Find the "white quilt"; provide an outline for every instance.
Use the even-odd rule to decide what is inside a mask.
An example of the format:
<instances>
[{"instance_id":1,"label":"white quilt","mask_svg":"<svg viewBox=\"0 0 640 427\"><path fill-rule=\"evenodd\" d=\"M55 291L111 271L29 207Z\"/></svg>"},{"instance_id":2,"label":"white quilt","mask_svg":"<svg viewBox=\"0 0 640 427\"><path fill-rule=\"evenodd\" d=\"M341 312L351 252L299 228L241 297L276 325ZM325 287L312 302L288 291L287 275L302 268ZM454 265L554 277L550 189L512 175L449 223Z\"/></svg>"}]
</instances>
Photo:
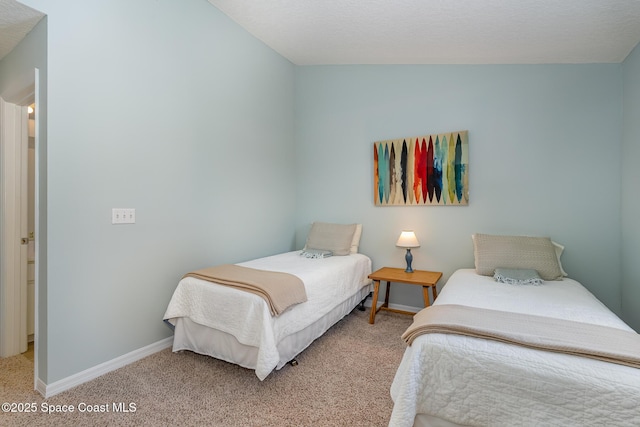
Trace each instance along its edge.
<instances>
[{"instance_id":1,"label":"white quilt","mask_svg":"<svg viewBox=\"0 0 640 427\"><path fill-rule=\"evenodd\" d=\"M271 316L268 306L260 296L225 286L218 285L191 277L184 278L179 282L163 318L175 325L175 318L186 317L196 323L231 334L242 344L259 348L256 374L262 381L277 365L280 358L277 346L282 339L305 328L319 319L371 281L367 278L371 271L371 261L366 255L354 254L317 259L312 259L300 256L300 251L294 251L237 264L246 267L265 270L285 272L296 275L304 282L308 300L303 303L295 305L276 317Z\"/></svg>"},{"instance_id":2,"label":"white quilt","mask_svg":"<svg viewBox=\"0 0 640 427\"><path fill-rule=\"evenodd\" d=\"M390 392L395 403L389 426L412 426L417 413L428 414L457 424L475 426L640 426L640 369L569 355L536 350L483 339L444 334L427 334L419 337L407 348L392 385ZM434 304L460 304L484 308L525 313L599 324L627 330L632 330L580 284L572 279L548 282L540 286L510 285L496 282L492 277L476 275L472 268L454 272Z\"/></svg>"}]
</instances>

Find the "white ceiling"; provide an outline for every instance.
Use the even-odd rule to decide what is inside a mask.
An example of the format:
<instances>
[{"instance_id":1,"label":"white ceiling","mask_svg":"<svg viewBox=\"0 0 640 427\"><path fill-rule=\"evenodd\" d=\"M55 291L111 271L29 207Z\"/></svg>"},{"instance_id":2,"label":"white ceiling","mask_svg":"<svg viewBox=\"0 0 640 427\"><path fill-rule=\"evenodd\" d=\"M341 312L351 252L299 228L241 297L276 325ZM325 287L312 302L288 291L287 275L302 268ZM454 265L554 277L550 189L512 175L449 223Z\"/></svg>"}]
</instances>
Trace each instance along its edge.
<instances>
[{"instance_id":1,"label":"white ceiling","mask_svg":"<svg viewBox=\"0 0 640 427\"><path fill-rule=\"evenodd\" d=\"M338 64L527 64L550 63L621 63L640 40L640 0L208 0L249 32L297 65Z\"/></svg>"},{"instance_id":2,"label":"white ceiling","mask_svg":"<svg viewBox=\"0 0 640 427\"><path fill-rule=\"evenodd\" d=\"M33 28L42 18L45 15L13 0L0 0L0 59L7 55Z\"/></svg>"},{"instance_id":3,"label":"white ceiling","mask_svg":"<svg viewBox=\"0 0 640 427\"><path fill-rule=\"evenodd\" d=\"M621 63L640 40L640 0L208 0L255 36L295 64L302 65L329 64L496 64L571 63ZM0 60L12 50L44 15L14 0L0 0Z\"/></svg>"}]
</instances>

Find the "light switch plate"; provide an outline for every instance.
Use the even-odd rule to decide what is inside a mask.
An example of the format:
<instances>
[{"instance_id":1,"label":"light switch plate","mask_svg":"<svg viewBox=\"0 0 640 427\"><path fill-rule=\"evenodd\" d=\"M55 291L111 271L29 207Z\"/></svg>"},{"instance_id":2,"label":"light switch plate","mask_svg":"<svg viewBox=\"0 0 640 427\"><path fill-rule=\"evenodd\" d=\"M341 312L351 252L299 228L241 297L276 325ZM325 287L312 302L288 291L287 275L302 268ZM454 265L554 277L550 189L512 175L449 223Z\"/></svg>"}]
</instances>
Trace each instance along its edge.
<instances>
[{"instance_id":1,"label":"light switch plate","mask_svg":"<svg viewBox=\"0 0 640 427\"><path fill-rule=\"evenodd\" d=\"M112 208L112 224L135 224L135 208Z\"/></svg>"}]
</instances>

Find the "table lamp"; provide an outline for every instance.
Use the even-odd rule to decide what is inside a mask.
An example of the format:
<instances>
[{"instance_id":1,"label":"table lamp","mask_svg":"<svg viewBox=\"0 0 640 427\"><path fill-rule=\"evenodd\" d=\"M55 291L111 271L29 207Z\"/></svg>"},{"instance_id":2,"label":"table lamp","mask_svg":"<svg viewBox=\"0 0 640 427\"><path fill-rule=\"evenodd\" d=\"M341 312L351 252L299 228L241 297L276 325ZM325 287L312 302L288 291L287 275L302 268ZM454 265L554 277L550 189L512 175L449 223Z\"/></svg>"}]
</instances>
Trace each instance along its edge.
<instances>
[{"instance_id":1,"label":"table lamp","mask_svg":"<svg viewBox=\"0 0 640 427\"><path fill-rule=\"evenodd\" d=\"M420 245L414 232L412 231L402 231L402 232L396 244L397 248L398 247L406 248L406 253L405 258L407 265L405 272L410 273L414 273L411 265L413 258L411 252L411 248L415 248L420 246Z\"/></svg>"}]
</instances>

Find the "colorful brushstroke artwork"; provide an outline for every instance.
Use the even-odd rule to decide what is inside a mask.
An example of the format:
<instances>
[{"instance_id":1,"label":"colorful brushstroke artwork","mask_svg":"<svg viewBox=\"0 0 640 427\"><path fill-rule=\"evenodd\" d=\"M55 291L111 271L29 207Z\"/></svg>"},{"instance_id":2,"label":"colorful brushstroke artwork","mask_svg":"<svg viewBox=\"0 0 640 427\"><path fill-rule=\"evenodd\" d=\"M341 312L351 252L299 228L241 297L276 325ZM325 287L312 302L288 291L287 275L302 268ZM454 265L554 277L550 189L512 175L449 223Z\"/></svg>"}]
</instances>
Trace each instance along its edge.
<instances>
[{"instance_id":1,"label":"colorful brushstroke artwork","mask_svg":"<svg viewBox=\"0 0 640 427\"><path fill-rule=\"evenodd\" d=\"M374 142L374 198L376 206L421 205L468 205L468 190L469 186L468 173L468 130L449 133Z\"/></svg>"}]
</instances>

